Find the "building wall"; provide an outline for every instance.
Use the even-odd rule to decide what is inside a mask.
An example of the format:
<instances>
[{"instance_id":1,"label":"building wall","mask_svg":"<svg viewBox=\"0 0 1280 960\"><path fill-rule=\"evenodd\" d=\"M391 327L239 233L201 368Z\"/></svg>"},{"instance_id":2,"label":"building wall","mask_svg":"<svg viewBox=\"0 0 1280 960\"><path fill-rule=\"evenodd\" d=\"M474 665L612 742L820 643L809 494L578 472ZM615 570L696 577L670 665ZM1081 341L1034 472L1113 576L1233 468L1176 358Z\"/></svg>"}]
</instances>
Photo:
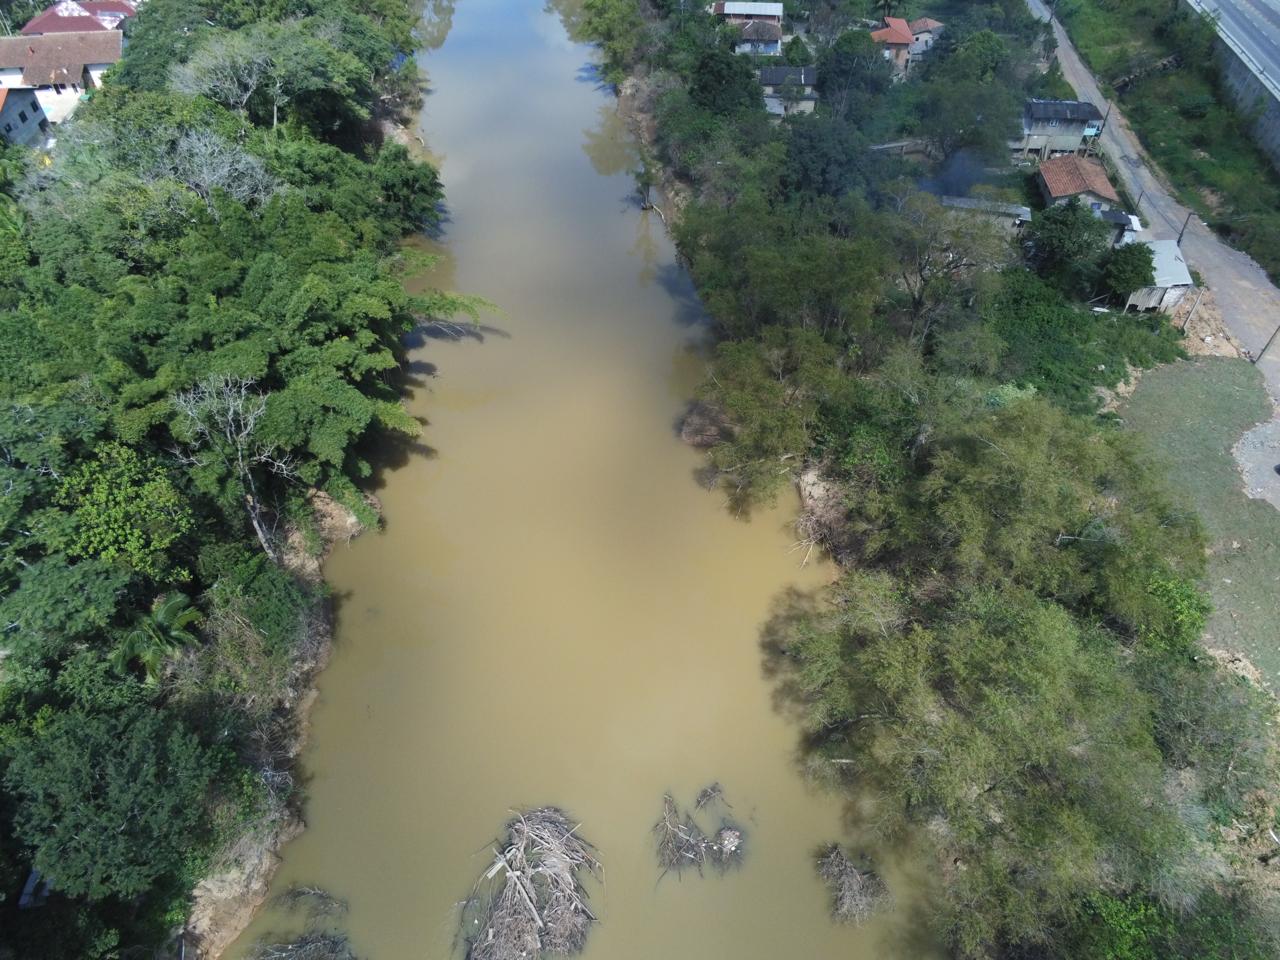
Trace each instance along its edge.
<instances>
[{"instance_id":1,"label":"building wall","mask_svg":"<svg viewBox=\"0 0 1280 960\"><path fill-rule=\"evenodd\" d=\"M41 125L45 118L45 114L34 94L24 90L14 90L8 94L3 108L0 112L0 136L10 143L19 144L31 144L39 141L43 133Z\"/></svg>"}]
</instances>

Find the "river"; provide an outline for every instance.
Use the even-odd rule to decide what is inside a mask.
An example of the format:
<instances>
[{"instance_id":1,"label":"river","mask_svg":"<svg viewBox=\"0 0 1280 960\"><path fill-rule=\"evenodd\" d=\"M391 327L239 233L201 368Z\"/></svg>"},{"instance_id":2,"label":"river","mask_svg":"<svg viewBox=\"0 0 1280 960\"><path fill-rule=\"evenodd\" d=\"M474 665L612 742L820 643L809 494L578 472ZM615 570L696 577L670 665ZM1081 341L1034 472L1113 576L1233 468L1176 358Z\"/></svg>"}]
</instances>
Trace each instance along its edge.
<instances>
[{"instance_id":1,"label":"river","mask_svg":"<svg viewBox=\"0 0 1280 960\"><path fill-rule=\"evenodd\" d=\"M527 0L460 0L443 45L420 55L431 84L419 128L440 164L450 212L432 282L485 296L499 307L476 338L427 340L414 349L408 407L425 423L420 444L384 471L378 491L386 528L336 550L325 567L337 608L337 647L320 684L305 761L308 830L288 847L274 888L315 883L350 901L346 926L358 955L374 960L450 957L460 902L490 858L489 846L514 806L552 804L565 807L600 850L606 879L592 897L601 921L587 944L587 960L739 960L913 958L928 954L905 907L858 930L835 926L812 864L816 847L845 835L841 800L808 786L799 771L799 736L766 673L760 635L773 601L789 587L812 592L832 578L830 565L793 551L793 499L742 520L694 479L702 457L679 442L673 425L704 369L703 315L659 221L634 203L635 149L591 68L591 49L569 41L558 17ZM668 789L684 803L716 779L748 832L745 864L729 875L659 879L650 831ZM251 941L288 923L268 909L230 952L242 957ZM900 903L910 903L910 880L891 862L886 870Z\"/></svg>"}]
</instances>

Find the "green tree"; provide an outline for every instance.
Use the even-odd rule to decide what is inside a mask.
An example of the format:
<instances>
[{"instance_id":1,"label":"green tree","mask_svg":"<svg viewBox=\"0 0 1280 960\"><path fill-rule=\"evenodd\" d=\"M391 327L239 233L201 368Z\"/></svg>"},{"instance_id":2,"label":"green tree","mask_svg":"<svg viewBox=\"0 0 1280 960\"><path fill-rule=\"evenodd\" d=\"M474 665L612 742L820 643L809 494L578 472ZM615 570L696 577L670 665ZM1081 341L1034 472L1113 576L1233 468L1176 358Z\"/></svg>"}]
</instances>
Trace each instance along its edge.
<instances>
[{"instance_id":1,"label":"green tree","mask_svg":"<svg viewBox=\"0 0 1280 960\"><path fill-rule=\"evenodd\" d=\"M871 40L867 31L849 31L840 35L832 45L820 56L818 64L818 89L825 103L839 116L845 116L856 108L865 106L868 99L884 93L892 83L892 67L883 55L883 47Z\"/></svg>"},{"instance_id":2,"label":"green tree","mask_svg":"<svg viewBox=\"0 0 1280 960\"><path fill-rule=\"evenodd\" d=\"M1144 243L1131 243L1116 247L1104 254L1101 260L1101 278L1105 287L1118 298L1124 298L1139 289L1150 286L1154 283L1154 262L1151 247Z\"/></svg>"},{"instance_id":3,"label":"green tree","mask_svg":"<svg viewBox=\"0 0 1280 960\"><path fill-rule=\"evenodd\" d=\"M786 63L793 66L807 66L813 63L812 54L801 35L795 35L784 45L783 56Z\"/></svg>"},{"instance_id":4,"label":"green tree","mask_svg":"<svg viewBox=\"0 0 1280 960\"><path fill-rule=\"evenodd\" d=\"M130 664L136 661L142 666L148 683L155 683L159 676L164 659L173 652L195 642L196 637L188 628L200 621L201 615L199 610L191 606L189 598L180 592L158 597L153 601L150 611L138 618L134 625L122 635L110 657L111 666L119 673L126 672Z\"/></svg>"},{"instance_id":5,"label":"green tree","mask_svg":"<svg viewBox=\"0 0 1280 960\"><path fill-rule=\"evenodd\" d=\"M703 53L694 72L694 81L689 92L693 102L705 110L721 116L729 115L741 110L760 107L762 95L748 59L721 48L712 48Z\"/></svg>"},{"instance_id":6,"label":"green tree","mask_svg":"<svg viewBox=\"0 0 1280 960\"><path fill-rule=\"evenodd\" d=\"M162 877L175 873L202 825L205 798L213 771L212 758L179 720L153 708L135 707L110 716L71 712L56 714L12 746L5 782L19 800L14 825L18 836L35 850L35 865L62 893L94 899L137 896Z\"/></svg>"},{"instance_id":7,"label":"green tree","mask_svg":"<svg viewBox=\"0 0 1280 960\"><path fill-rule=\"evenodd\" d=\"M192 526L191 510L160 463L142 458L135 451L117 442L99 446L96 460L83 464L66 478L57 493L56 503L72 511L74 532L67 549L72 557L93 557L112 562L122 562L142 574L157 580L184 579L187 571L174 567L168 554Z\"/></svg>"},{"instance_id":8,"label":"green tree","mask_svg":"<svg viewBox=\"0 0 1280 960\"><path fill-rule=\"evenodd\" d=\"M1051 206L1034 217L1025 234L1030 246L1030 260L1042 276L1068 296L1083 296L1090 292L1097 281L1101 262L1109 247L1110 227L1073 197L1065 203Z\"/></svg>"}]
</instances>

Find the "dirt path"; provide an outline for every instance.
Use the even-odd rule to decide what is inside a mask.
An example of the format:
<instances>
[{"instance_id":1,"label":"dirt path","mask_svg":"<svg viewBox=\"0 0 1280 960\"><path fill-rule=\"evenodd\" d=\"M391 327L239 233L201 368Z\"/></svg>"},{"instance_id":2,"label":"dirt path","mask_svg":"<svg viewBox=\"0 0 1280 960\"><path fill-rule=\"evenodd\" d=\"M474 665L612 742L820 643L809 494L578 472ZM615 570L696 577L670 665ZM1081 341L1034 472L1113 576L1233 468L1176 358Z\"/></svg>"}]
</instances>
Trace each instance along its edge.
<instances>
[{"instance_id":1,"label":"dirt path","mask_svg":"<svg viewBox=\"0 0 1280 960\"><path fill-rule=\"evenodd\" d=\"M1254 354L1260 352L1280 323L1280 294L1256 261L1225 243L1193 214L1181 243L1186 259L1213 291L1224 322L1237 341ZM1158 239L1176 239L1190 211L1177 201L1132 131L1118 106L1113 103L1108 121L1101 136L1103 146L1114 161L1125 187L1135 199L1141 196L1141 212L1149 223L1149 231ZM1109 101L1072 44L1062 24L1055 20L1052 27L1058 44L1057 55L1064 76L1079 96L1100 106ZM1280 345L1274 345L1259 364L1272 397L1280 401ZM1043 0L1027 0L1030 11L1041 20L1050 20Z\"/></svg>"}]
</instances>

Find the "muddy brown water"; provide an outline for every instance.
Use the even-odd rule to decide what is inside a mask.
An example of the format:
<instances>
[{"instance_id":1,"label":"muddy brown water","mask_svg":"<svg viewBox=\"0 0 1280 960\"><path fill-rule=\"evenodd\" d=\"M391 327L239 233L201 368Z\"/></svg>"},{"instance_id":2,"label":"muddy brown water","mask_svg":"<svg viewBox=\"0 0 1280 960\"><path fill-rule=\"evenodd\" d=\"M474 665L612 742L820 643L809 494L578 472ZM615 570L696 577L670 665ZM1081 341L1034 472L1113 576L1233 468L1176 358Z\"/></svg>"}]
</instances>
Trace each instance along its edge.
<instances>
[{"instance_id":1,"label":"muddy brown water","mask_svg":"<svg viewBox=\"0 0 1280 960\"><path fill-rule=\"evenodd\" d=\"M902 908L860 930L834 926L811 860L819 844L845 835L841 800L806 785L798 767L798 730L775 701L759 640L772 603L787 587L813 592L833 576L822 560L801 567L794 543L792 498L744 522L694 480L702 457L679 442L672 426L703 371L703 315L660 223L633 203L634 147L590 68L591 49L569 41L558 16L531 2L462 0L442 46L421 57L431 82L420 131L441 165L450 213L433 282L486 296L500 308L479 338L429 339L415 350L409 409L425 421L420 447L381 478L386 528L335 551L325 570L338 599L337 649L320 682L306 764L308 830L286 849L274 890L298 883L321 885L350 902L346 925L358 955L376 960L450 957L460 902L491 857L488 846L515 805L561 804L599 849L606 873L592 900L601 920L586 949L587 960L928 957L916 910ZM725 877L659 878L649 831L668 789L685 803L712 779L721 782L748 834L746 863ZM268 909L229 953L240 958L256 938L290 927L288 918ZM912 904L913 875L891 861L886 870L901 904Z\"/></svg>"}]
</instances>

